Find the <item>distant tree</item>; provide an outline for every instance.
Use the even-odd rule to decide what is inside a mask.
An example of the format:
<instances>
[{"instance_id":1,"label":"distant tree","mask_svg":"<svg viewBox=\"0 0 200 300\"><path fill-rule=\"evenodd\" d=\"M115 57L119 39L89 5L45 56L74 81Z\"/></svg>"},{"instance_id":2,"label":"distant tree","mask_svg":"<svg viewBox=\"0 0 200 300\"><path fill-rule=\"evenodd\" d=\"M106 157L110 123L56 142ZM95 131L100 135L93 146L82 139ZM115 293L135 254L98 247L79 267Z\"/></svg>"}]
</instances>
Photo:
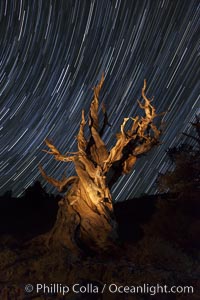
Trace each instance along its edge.
<instances>
[{"instance_id":1,"label":"distant tree","mask_svg":"<svg viewBox=\"0 0 200 300\"><path fill-rule=\"evenodd\" d=\"M103 118L101 127L99 124L99 94L103 84L104 78L103 75L100 82L94 89L94 97L91 103L90 107L88 124L90 135L87 140L84 131L86 124L84 110L83 110L77 139L78 151L70 154L61 154L49 139L45 141L50 150L45 152L54 155L55 160L66 162L73 162L75 167L76 175L68 178L63 177L61 181L56 180L46 174L42 167L40 166L41 173L46 180L57 188L59 192L68 191L59 203L59 207L56 224L49 234L48 239L54 243L61 244L67 248L79 252L79 247L83 248L88 247L95 251L100 251L108 249L114 245L117 237L116 232L116 224L113 212L113 207L111 194L110 190L121 175L129 173L132 169L138 157L152 149L152 147L159 144L159 139L161 132L154 123L154 119L158 116L150 101L146 96L146 80L142 89L143 104L138 101L140 108L144 110L146 116L131 118L124 118L120 132L116 134L117 140L114 146L109 151L102 138L106 126L109 125L107 112L104 103L102 106ZM125 126L129 120L133 123L129 130L125 130Z\"/></svg>"},{"instance_id":2,"label":"distant tree","mask_svg":"<svg viewBox=\"0 0 200 300\"><path fill-rule=\"evenodd\" d=\"M34 182L32 186L27 187L27 188L24 192L23 196L28 198L29 197L36 197L37 195L41 197L41 196L46 194L45 189L44 189L39 181L35 181L37 182Z\"/></svg>"},{"instance_id":3,"label":"distant tree","mask_svg":"<svg viewBox=\"0 0 200 300\"><path fill-rule=\"evenodd\" d=\"M196 144L192 146L186 143L182 144L179 146L168 149L167 153L173 165L172 170L168 171L164 174L160 174L158 181L158 186L160 190L165 192L168 191L175 193L181 194L186 193L190 193L196 191L200 189L200 124L199 117L196 116L196 122L192 124L194 131L197 135L186 134L188 133L182 133L186 136L196 142Z\"/></svg>"}]
</instances>

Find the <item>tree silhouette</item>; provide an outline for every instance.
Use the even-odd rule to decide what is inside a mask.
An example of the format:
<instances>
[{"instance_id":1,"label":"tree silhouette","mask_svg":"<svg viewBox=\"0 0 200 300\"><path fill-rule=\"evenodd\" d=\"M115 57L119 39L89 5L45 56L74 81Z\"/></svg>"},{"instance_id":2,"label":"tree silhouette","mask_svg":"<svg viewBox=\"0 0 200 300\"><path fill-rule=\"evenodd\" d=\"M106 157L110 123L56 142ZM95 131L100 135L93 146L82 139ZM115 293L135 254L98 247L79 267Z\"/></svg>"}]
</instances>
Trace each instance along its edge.
<instances>
[{"instance_id":1,"label":"tree silhouette","mask_svg":"<svg viewBox=\"0 0 200 300\"><path fill-rule=\"evenodd\" d=\"M200 126L200 121L198 116L196 116L196 123L191 123L194 130L194 134L182 133L187 137L195 142L194 146L187 143L184 143L179 146L171 148L167 150L168 157L169 157L173 165L173 169L168 171L164 174L160 174L158 180L158 184L159 190L164 192L168 191L182 195L185 194L190 194L194 192L199 191L200 187Z\"/></svg>"},{"instance_id":2,"label":"tree silhouette","mask_svg":"<svg viewBox=\"0 0 200 300\"><path fill-rule=\"evenodd\" d=\"M154 146L159 144L159 139L161 132L154 123L154 119L158 116L154 108L145 93L146 89L146 83L145 79L142 91L143 103L138 101L140 107L145 113L143 117L125 118L122 123L120 132L116 136L117 140L114 146L108 150L102 138L105 128L109 124L107 112L104 103L101 108L103 113L103 123L101 127L99 124L99 94L104 81L103 74L100 82L94 89L94 95L90 106L88 122L86 122L84 110L83 109L77 140L78 151L73 153L62 154L48 138L45 142L51 151L44 151L54 156L55 160L66 162L73 162L75 167L76 175L59 181L47 175L41 166L39 166L42 175L46 180L57 188L59 192L67 192L59 203L59 207L56 224L48 236L48 241L57 244L61 244L67 248L79 252L80 248L84 249L88 248L97 251L106 250L113 246L117 238L116 229L116 224L113 212L113 207L111 194L110 190L121 175L129 173L132 169L138 157L148 152ZM85 136L85 127L87 123L90 134L87 140ZM129 120L132 124L128 130L124 129Z\"/></svg>"}]
</instances>

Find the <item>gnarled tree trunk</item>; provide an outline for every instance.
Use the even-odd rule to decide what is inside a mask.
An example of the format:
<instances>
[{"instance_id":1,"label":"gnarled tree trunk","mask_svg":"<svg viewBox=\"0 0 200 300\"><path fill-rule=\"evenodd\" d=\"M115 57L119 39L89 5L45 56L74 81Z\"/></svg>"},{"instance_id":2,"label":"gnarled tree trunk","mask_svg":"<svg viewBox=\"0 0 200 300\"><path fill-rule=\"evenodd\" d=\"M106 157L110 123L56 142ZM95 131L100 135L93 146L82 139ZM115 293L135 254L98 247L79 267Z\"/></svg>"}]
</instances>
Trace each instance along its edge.
<instances>
[{"instance_id":1,"label":"gnarled tree trunk","mask_svg":"<svg viewBox=\"0 0 200 300\"><path fill-rule=\"evenodd\" d=\"M59 203L59 209L56 222L50 236L52 240L76 252L80 250L85 251L98 251L106 250L113 245L117 237L116 232L116 224L113 217L112 202L104 202L95 203L90 199L96 199L96 195L95 192L88 194L85 190L80 179L76 182L65 196Z\"/></svg>"},{"instance_id":2,"label":"gnarled tree trunk","mask_svg":"<svg viewBox=\"0 0 200 300\"><path fill-rule=\"evenodd\" d=\"M67 248L75 252L79 252L79 249L98 251L106 250L113 246L117 238L116 223L114 217L112 200L110 190L112 186L122 174L129 173L139 156L149 151L153 146L158 144L159 137L161 133L153 123L154 118L157 116L154 108L150 103L145 94L146 84L145 80L142 92L142 96L144 100L144 104L138 103L145 113L145 117L125 118L121 126L121 131L117 135L117 140L112 149L108 150L102 138L105 127L109 124L106 110L104 105L102 105L103 121L101 128L99 128L98 112L99 106L99 95L104 79L103 75L100 82L94 89L94 97L90 107L89 120L88 124L90 131L90 137L86 140L84 130L86 123L83 110L79 131L77 138L78 151L68 156L62 155L52 143L48 140L44 141L51 151L45 151L50 154L53 154L56 160L66 162L73 161L75 167L76 175L69 178L65 178L61 181L56 180L51 177L47 176L42 167L40 166L41 173L46 180L58 188L60 192L67 191L65 195L59 204L59 209L56 222L49 236L49 240L62 245ZM131 120L132 124L131 128L125 132L125 126L128 120Z\"/></svg>"}]
</instances>

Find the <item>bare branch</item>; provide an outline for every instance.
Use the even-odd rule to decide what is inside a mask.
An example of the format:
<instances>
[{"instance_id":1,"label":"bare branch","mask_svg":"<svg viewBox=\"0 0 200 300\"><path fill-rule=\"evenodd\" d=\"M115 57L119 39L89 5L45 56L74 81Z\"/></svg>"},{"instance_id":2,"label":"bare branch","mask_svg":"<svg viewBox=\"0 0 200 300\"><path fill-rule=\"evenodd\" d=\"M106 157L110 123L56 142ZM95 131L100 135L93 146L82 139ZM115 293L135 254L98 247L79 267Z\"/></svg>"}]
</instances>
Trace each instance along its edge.
<instances>
[{"instance_id":1,"label":"bare branch","mask_svg":"<svg viewBox=\"0 0 200 300\"><path fill-rule=\"evenodd\" d=\"M135 157L137 156L129 155L128 159L124 161L123 166L123 172L124 174L128 174L130 171L131 173L131 171L133 167L136 162L137 158Z\"/></svg>"},{"instance_id":2,"label":"bare branch","mask_svg":"<svg viewBox=\"0 0 200 300\"><path fill-rule=\"evenodd\" d=\"M106 160L108 156L108 152L104 143L99 134L95 128L96 127L92 127L91 129L93 140L94 138L94 143L90 148L90 153L92 157L93 160L99 165L103 164L104 160Z\"/></svg>"},{"instance_id":3,"label":"bare branch","mask_svg":"<svg viewBox=\"0 0 200 300\"><path fill-rule=\"evenodd\" d=\"M51 152L47 152L47 153L55 155L60 155L60 153L56 147L52 144L50 140L46 139L45 142L47 146L51 149Z\"/></svg>"},{"instance_id":4,"label":"bare branch","mask_svg":"<svg viewBox=\"0 0 200 300\"><path fill-rule=\"evenodd\" d=\"M136 131L138 127L139 117L139 116L134 117L136 118L130 118L133 120L133 124L130 130L127 131L128 135L133 135Z\"/></svg>"},{"instance_id":5,"label":"bare branch","mask_svg":"<svg viewBox=\"0 0 200 300\"><path fill-rule=\"evenodd\" d=\"M122 152L124 148L128 143L130 141L130 137L125 133L124 129L125 125L129 119L130 118L124 118L124 120L121 126L121 132L116 135L117 137L117 141L115 145L111 150L108 157L104 162L104 170L107 171L113 163L121 159L123 154L122 153Z\"/></svg>"},{"instance_id":6,"label":"bare branch","mask_svg":"<svg viewBox=\"0 0 200 300\"><path fill-rule=\"evenodd\" d=\"M89 125L90 129L91 136L89 141L87 145L86 153L88 153L91 157L92 161L93 161L98 165L102 165L104 160L108 158L108 153L105 145L102 139L101 138L104 128L108 121L107 120L107 116L104 105L102 108L104 115L104 124L100 132L99 131L98 110L99 105L99 101L98 97L104 81L104 76L103 74L99 84L94 89L94 97L90 107Z\"/></svg>"},{"instance_id":7,"label":"bare branch","mask_svg":"<svg viewBox=\"0 0 200 300\"><path fill-rule=\"evenodd\" d=\"M90 128L93 127L98 131L99 124L98 120L98 116L99 100L98 101L100 91L102 87L104 80L104 75L103 73L100 82L94 89L94 97L91 103L90 108L89 125Z\"/></svg>"},{"instance_id":8,"label":"bare branch","mask_svg":"<svg viewBox=\"0 0 200 300\"><path fill-rule=\"evenodd\" d=\"M85 118L84 115L84 110L82 110L82 115L79 131L77 138L78 143L78 147L79 153L85 153L86 148L87 146L87 142L84 135L84 128L86 124Z\"/></svg>"},{"instance_id":9,"label":"bare branch","mask_svg":"<svg viewBox=\"0 0 200 300\"><path fill-rule=\"evenodd\" d=\"M154 119L157 115L155 109L151 104L152 100L148 99L145 93L146 87L146 80L144 80L144 84L142 90L142 96L145 102L143 104L138 101L139 105L145 112L145 117L141 117L137 116L135 118L124 118L124 120L121 126L121 132L117 134L117 141L115 145L111 150L108 158L105 162L104 169L107 171L114 163L118 161L123 173L129 173L135 163L138 156L147 152L155 145L158 144L158 140L160 136L161 132L156 126L153 122ZM125 131L125 125L129 119L130 119L134 122L130 130Z\"/></svg>"},{"instance_id":10,"label":"bare branch","mask_svg":"<svg viewBox=\"0 0 200 300\"><path fill-rule=\"evenodd\" d=\"M79 179L78 178L77 176L72 176L68 178L64 178L60 181L57 180L53 178L48 176L45 172L41 165L39 165L39 169L41 173L41 174L44 178L44 179L57 188L59 192L63 192L67 190L68 186L72 184Z\"/></svg>"},{"instance_id":11,"label":"bare branch","mask_svg":"<svg viewBox=\"0 0 200 300\"><path fill-rule=\"evenodd\" d=\"M84 135L84 130L86 123L83 110L79 130L77 137L78 148L78 152L75 152L73 156L62 155L54 145L48 140L45 141L50 150L46 152L54 155L55 159L66 162L70 160L74 162L77 175L84 185L86 190L86 185L89 184L88 191L92 193L90 190L91 186L99 193L105 179L104 176L109 172L108 178L112 175L116 179L109 179L110 186L124 173L129 173L133 167L138 157L143 154L149 151L153 146L158 144L159 139L161 132L153 122L157 116L155 108L151 105L152 100L149 100L146 95L146 80L144 80L144 84L142 90L142 95L144 103L138 101L140 107L145 112L143 117L136 116L135 118L124 118L124 119L120 127L120 132L116 134L117 141L110 151L108 152L105 144L101 138L106 126L109 125L106 109L104 104L102 104L102 110L104 115L103 126L99 132L98 108L99 110L99 94L104 81L104 75L102 75L100 82L94 89L94 95L90 107L89 121L90 137L88 142ZM63 179L61 182L47 176L41 168L42 175L51 183L60 189L72 180ZM129 130L124 129L128 121L132 121L132 125ZM102 182L96 180L101 177L104 178Z\"/></svg>"},{"instance_id":12,"label":"bare branch","mask_svg":"<svg viewBox=\"0 0 200 300\"><path fill-rule=\"evenodd\" d=\"M102 111L104 115L103 125L99 133L99 134L101 138L103 134L106 127L107 126L111 126L111 125L108 120L108 117L106 109L105 103L102 103Z\"/></svg>"},{"instance_id":13,"label":"bare branch","mask_svg":"<svg viewBox=\"0 0 200 300\"><path fill-rule=\"evenodd\" d=\"M49 154L53 154L55 159L55 160L67 162L72 161L74 161L75 157L76 156L70 156L62 155L58 150L50 141L51 140L46 139L45 142L47 146L52 150L50 151L42 150L45 152Z\"/></svg>"},{"instance_id":14,"label":"bare branch","mask_svg":"<svg viewBox=\"0 0 200 300\"><path fill-rule=\"evenodd\" d=\"M155 112L155 108L149 103L153 102L147 98L145 93L146 89L146 80L145 78L144 83L142 90L142 96L145 101L144 105L142 105L138 100L139 106L143 109L144 109L146 116L146 117L149 121L154 119L157 116Z\"/></svg>"}]
</instances>

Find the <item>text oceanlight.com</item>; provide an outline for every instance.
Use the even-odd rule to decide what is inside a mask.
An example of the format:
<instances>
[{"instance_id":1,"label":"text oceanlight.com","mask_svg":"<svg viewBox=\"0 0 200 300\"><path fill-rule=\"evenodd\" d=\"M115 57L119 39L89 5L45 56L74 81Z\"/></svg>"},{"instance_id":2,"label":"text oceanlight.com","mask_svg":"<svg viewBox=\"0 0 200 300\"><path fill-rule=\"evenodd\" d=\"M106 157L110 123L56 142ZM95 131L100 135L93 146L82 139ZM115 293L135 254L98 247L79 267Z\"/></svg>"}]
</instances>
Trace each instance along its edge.
<instances>
[{"instance_id":1,"label":"text oceanlight.com","mask_svg":"<svg viewBox=\"0 0 200 300\"><path fill-rule=\"evenodd\" d=\"M28 293L34 292L38 293L51 294L58 294L65 295L71 292L77 294L82 294L87 293L92 294L103 293L107 292L113 294L145 294L154 295L160 293L167 294L171 293L172 294L190 294L195 292L193 286L172 286L156 284L154 285L147 284L139 285L121 285L114 283L97 285L89 283L85 285L80 285L82 284L77 283L71 286L58 283L48 284L41 284L41 283L34 286L31 284L27 284L25 287L25 291Z\"/></svg>"}]
</instances>

